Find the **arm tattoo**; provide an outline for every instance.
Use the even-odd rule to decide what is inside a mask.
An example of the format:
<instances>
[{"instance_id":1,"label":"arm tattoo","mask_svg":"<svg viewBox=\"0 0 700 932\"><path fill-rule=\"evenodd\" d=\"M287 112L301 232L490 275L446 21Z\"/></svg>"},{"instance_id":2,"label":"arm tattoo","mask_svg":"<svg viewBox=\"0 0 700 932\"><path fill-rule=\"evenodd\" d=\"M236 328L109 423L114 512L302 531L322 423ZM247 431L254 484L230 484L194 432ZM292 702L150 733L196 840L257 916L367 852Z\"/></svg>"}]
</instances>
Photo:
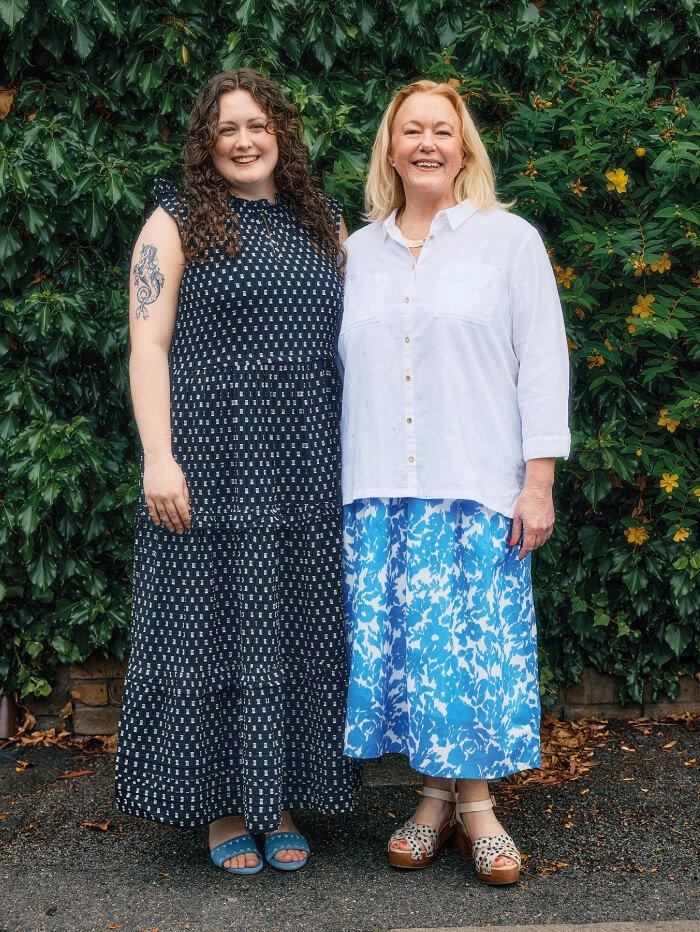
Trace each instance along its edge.
<instances>
[{"instance_id":1,"label":"arm tattoo","mask_svg":"<svg viewBox=\"0 0 700 932\"><path fill-rule=\"evenodd\" d=\"M156 301L164 284L164 277L158 266L157 259L157 247L151 244L143 244L140 259L133 269L134 281L138 305L136 309L136 318L149 319L148 306Z\"/></svg>"}]
</instances>

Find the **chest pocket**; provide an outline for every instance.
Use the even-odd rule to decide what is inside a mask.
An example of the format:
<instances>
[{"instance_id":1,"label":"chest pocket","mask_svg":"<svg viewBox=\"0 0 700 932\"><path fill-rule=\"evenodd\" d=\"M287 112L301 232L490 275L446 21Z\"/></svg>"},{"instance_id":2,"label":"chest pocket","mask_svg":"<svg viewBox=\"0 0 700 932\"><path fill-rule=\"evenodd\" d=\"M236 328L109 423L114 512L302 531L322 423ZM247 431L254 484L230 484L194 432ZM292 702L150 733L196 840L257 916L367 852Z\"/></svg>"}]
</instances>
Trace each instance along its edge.
<instances>
[{"instance_id":1,"label":"chest pocket","mask_svg":"<svg viewBox=\"0 0 700 932\"><path fill-rule=\"evenodd\" d=\"M496 305L498 289L498 269L493 266L460 263L459 265L443 266L440 270L438 279L435 318L445 318L462 320L486 327L490 325Z\"/></svg>"},{"instance_id":2,"label":"chest pocket","mask_svg":"<svg viewBox=\"0 0 700 932\"><path fill-rule=\"evenodd\" d=\"M379 272L371 272L363 274L351 273L345 283L343 316L340 330L340 334L360 326L376 322L380 320L388 282L387 273Z\"/></svg>"}]
</instances>

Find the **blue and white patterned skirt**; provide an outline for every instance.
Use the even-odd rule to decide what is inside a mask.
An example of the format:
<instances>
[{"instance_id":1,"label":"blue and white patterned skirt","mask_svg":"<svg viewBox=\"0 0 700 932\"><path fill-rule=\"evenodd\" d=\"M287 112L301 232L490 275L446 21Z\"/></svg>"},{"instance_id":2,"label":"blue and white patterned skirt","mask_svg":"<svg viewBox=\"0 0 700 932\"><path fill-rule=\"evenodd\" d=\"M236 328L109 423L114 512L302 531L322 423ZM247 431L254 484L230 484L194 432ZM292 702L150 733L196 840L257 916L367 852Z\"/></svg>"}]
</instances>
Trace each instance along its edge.
<instances>
[{"instance_id":1,"label":"blue and white patterned skirt","mask_svg":"<svg viewBox=\"0 0 700 932\"><path fill-rule=\"evenodd\" d=\"M389 752L405 754L414 770L435 777L489 779L540 766L537 642L529 556L518 562L519 545L507 546L513 520L474 501L376 498L358 500L344 507L344 557L350 674L344 754L354 758L375 758Z\"/></svg>"}]
</instances>

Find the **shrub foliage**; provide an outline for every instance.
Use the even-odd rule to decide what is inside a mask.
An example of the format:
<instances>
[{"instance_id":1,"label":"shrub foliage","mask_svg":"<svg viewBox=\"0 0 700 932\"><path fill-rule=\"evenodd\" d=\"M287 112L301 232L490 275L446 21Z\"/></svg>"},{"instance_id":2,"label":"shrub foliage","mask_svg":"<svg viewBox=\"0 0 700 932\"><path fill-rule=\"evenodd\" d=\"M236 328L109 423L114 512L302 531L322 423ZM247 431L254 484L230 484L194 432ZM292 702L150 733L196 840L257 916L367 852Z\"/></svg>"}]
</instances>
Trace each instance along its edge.
<instances>
[{"instance_id":1,"label":"shrub foliage","mask_svg":"<svg viewBox=\"0 0 700 932\"><path fill-rule=\"evenodd\" d=\"M697 526L700 472L690 433L697 424L698 388L692 365L698 356L698 330L693 328L700 278L692 259L700 218L690 195L698 176L697 91L686 58L699 25L691 1L616 0L592 5L558 0L511 4L433 0L324 2L264 0L116 4L115 0L0 0L3 70L0 80L0 438L0 631L0 690L45 695L56 663L79 660L102 648L123 656L128 649L132 509L137 495L136 438L126 394L127 276L131 243L151 202L152 178L161 174L177 181L186 120L196 89L217 70L245 65L266 71L283 86L302 112L311 155L328 192L343 200L350 228L359 224L367 156L380 113L396 87L417 76L451 80L468 101L495 164L501 200L517 199L515 209L538 225L549 248L565 308L574 381L572 413L576 449L557 469L557 529L535 562L543 687L549 693L589 664L623 676L622 700L675 692L677 672L695 670L700 649Z\"/></svg>"}]
</instances>

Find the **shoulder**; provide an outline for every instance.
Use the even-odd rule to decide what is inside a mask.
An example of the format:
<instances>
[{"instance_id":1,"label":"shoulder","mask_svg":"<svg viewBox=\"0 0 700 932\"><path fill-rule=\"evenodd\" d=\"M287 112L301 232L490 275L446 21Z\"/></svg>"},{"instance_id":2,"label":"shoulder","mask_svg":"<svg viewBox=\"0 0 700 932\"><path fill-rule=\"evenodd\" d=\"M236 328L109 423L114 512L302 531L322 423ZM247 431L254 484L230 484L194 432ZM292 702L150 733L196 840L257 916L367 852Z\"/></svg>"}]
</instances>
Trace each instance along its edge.
<instances>
[{"instance_id":1,"label":"shoulder","mask_svg":"<svg viewBox=\"0 0 700 932\"><path fill-rule=\"evenodd\" d=\"M184 215L184 201L181 193L175 185L170 181L160 178L155 178L153 186L153 199L156 207L161 207L167 214L176 219L181 219Z\"/></svg>"},{"instance_id":2,"label":"shoulder","mask_svg":"<svg viewBox=\"0 0 700 932\"><path fill-rule=\"evenodd\" d=\"M517 214L502 208L494 207L487 210L479 210L475 219L476 232L480 242L485 244L499 256L502 263L507 266L520 262L527 257L530 261L534 258L542 259L548 256L542 232L536 224Z\"/></svg>"}]
</instances>

